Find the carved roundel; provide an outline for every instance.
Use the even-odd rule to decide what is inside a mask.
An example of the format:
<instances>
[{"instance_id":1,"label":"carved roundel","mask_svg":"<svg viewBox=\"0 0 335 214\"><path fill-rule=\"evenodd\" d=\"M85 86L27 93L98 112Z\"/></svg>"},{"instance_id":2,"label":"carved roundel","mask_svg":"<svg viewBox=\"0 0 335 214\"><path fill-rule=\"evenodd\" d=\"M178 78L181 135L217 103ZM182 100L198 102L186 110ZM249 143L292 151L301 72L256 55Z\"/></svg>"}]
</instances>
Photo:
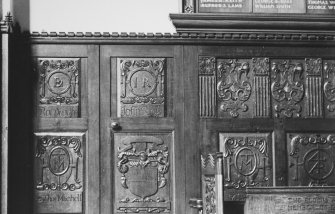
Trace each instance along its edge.
<instances>
[{"instance_id":1,"label":"carved roundel","mask_svg":"<svg viewBox=\"0 0 335 214\"><path fill-rule=\"evenodd\" d=\"M143 69L141 69L134 71L129 77L129 84L131 92L135 95L143 97L152 94L155 90L157 86L158 82L157 83L157 78L154 74L147 70Z\"/></svg>"},{"instance_id":2,"label":"carved roundel","mask_svg":"<svg viewBox=\"0 0 335 214\"><path fill-rule=\"evenodd\" d=\"M238 150L235 157L235 167L239 173L245 176L248 176L254 173L257 167L257 158L255 152L254 152L250 149L246 147L245 147Z\"/></svg>"},{"instance_id":3,"label":"carved roundel","mask_svg":"<svg viewBox=\"0 0 335 214\"><path fill-rule=\"evenodd\" d=\"M47 82L47 86L52 93L60 95L65 93L70 89L71 85L71 77L67 74L63 72L57 71L49 75Z\"/></svg>"},{"instance_id":4,"label":"carved roundel","mask_svg":"<svg viewBox=\"0 0 335 214\"><path fill-rule=\"evenodd\" d=\"M330 154L324 149L312 149L306 153L304 157L304 168L308 175L312 178L317 180L321 180L325 179L330 176L333 172L334 168L334 163L332 158Z\"/></svg>"},{"instance_id":5,"label":"carved roundel","mask_svg":"<svg viewBox=\"0 0 335 214\"><path fill-rule=\"evenodd\" d=\"M49 169L54 175L59 176L64 175L68 170L70 166L70 156L67 150L60 146L56 146L58 147L55 147L51 150L49 158Z\"/></svg>"}]
</instances>

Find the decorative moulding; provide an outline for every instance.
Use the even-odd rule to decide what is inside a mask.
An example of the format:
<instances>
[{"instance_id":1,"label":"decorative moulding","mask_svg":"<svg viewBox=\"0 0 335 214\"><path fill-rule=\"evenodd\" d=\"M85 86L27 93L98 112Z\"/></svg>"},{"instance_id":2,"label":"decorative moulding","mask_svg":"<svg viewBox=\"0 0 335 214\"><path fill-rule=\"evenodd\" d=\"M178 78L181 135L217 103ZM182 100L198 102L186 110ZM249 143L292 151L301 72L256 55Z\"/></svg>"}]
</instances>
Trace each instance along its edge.
<instances>
[{"instance_id":1,"label":"decorative moulding","mask_svg":"<svg viewBox=\"0 0 335 214\"><path fill-rule=\"evenodd\" d=\"M222 14L214 13L216 14L203 13L197 14L193 13L191 14L170 14L170 17L177 32L181 33L208 32L206 33L213 32L220 33L231 32L250 33L271 32L275 34L282 33L313 33L317 34L328 33L335 33L335 17L331 15L316 15L294 14L286 15L288 14L243 14L239 13L231 14Z\"/></svg>"}]
</instances>

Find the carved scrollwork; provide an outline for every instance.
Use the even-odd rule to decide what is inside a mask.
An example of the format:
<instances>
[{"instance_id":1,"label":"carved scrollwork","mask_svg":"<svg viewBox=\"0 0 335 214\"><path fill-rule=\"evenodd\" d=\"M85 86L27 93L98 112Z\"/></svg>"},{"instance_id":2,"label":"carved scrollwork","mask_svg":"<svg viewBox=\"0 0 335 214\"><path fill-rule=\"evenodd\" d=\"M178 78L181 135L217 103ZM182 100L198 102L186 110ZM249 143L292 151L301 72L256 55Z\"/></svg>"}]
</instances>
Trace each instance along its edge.
<instances>
[{"instance_id":1,"label":"carved scrollwork","mask_svg":"<svg viewBox=\"0 0 335 214\"><path fill-rule=\"evenodd\" d=\"M214 75L216 72L216 58L214 57L199 57L199 74L202 75Z\"/></svg>"},{"instance_id":2,"label":"carved scrollwork","mask_svg":"<svg viewBox=\"0 0 335 214\"><path fill-rule=\"evenodd\" d=\"M239 147L243 147L247 146L251 147L258 148L259 152L265 155L266 156L268 156L267 149L268 151L266 139L263 137L228 137L224 140L223 145L223 152L224 150L223 156L226 157L233 155L233 150L237 149Z\"/></svg>"},{"instance_id":3,"label":"carved scrollwork","mask_svg":"<svg viewBox=\"0 0 335 214\"><path fill-rule=\"evenodd\" d=\"M36 189L39 190L48 190L61 191L68 190L73 191L82 188L81 180L81 176L79 174L79 161L82 161L82 152L81 154L82 141L81 137L75 136L41 136L37 138L35 157L37 158L38 168L39 172L36 176L37 180Z\"/></svg>"},{"instance_id":4,"label":"carved scrollwork","mask_svg":"<svg viewBox=\"0 0 335 214\"><path fill-rule=\"evenodd\" d=\"M304 69L302 63L294 63L289 60L283 60L281 61L273 62L272 65L273 78L273 82L271 86L272 95L273 99L278 102L274 106L275 116L278 117L282 114L286 117L294 117L292 116L300 117L302 109L300 102L304 99L305 88L303 80L303 73Z\"/></svg>"},{"instance_id":5,"label":"carved scrollwork","mask_svg":"<svg viewBox=\"0 0 335 214\"><path fill-rule=\"evenodd\" d=\"M121 207L117 209L120 211L126 213L156 213L169 212L169 210L165 209L166 208L154 207L147 208L141 207L142 208L132 207Z\"/></svg>"},{"instance_id":6,"label":"carved scrollwork","mask_svg":"<svg viewBox=\"0 0 335 214\"><path fill-rule=\"evenodd\" d=\"M325 62L324 65L325 78L324 87L324 92L326 100L330 101L329 102L329 103L326 107L329 112L334 112L335 110L335 69L335 64L327 62Z\"/></svg>"},{"instance_id":7,"label":"carved scrollwork","mask_svg":"<svg viewBox=\"0 0 335 214\"><path fill-rule=\"evenodd\" d=\"M204 177L205 187L205 195L204 193L205 204L204 209L205 207L205 213L208 214L215 214L216 212L216 205L215 188L215 177L211 177L207 176L209 177Z\"/></svg>"},{"instance_id":8,"label":"carved scrollwork","mask_svg":"<svg viewBox=\"0 0 335 214\"><path fill-rule=\"evenodd\" d=\"M229 112L231 116L235 118L239 116L239 111L245 112L248 111L248 106L245 102L250 98L252 87L248 76L250 69L249 63L241 60L234 59L230 59L222 62L218 65L218 81L217 87L218 99L221 103L219 109L225 112Z\"/></svg>"}]
</instances>

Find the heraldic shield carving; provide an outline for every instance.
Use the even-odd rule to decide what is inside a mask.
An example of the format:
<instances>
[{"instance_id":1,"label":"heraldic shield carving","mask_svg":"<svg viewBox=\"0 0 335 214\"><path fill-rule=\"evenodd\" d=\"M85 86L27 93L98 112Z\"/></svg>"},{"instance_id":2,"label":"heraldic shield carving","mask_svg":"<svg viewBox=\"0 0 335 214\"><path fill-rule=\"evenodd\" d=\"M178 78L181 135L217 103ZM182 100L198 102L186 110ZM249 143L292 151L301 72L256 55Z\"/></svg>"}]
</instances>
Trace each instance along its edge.
<instances>
[{"instance_id":1,"label":"heraldic shield carving","mask_svg":"<svg viewBox=\"0 0 335 214\"><path fill-rule=\"evenodd\" d=\"M121 176L117 176L116 181L116 185L119 190L116 194L117 206L117 211L128 212L169 212L170 208L169 177L169 169L170 167L168 141L170 141L170 134L163 134L159 136L155 135L143 135L139 136L135 135L129 136L130 135L120 133L116 138L118 146L115 151L116 153L116 167Z\"/></svg>"}]
</instances>

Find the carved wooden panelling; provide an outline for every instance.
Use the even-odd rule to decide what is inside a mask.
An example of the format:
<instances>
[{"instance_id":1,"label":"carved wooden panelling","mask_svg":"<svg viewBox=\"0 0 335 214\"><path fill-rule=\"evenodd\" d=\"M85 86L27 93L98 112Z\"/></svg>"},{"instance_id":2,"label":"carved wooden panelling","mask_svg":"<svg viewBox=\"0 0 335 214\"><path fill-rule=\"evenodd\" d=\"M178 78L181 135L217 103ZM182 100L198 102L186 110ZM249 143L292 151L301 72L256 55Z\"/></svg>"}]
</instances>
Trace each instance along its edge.
<instances>
[{"instance_id":1,"label":"carved wooden panelling","mask_svg":"<svg viewBox=\"0 0 335 214\"><path fill-rule=\"evenodd\" d=\"M200 116L206 118L211 118L216 116L216 59L213 57L200 57L199 60L199 88L200 110Z\"/></svg>"},{"instance_id":2,"label":"carved wooden panelling","mask_svg":"<svg viewBox=\"0 0 335 214\"><path fill-rule=\"evenodd\" d=\"M35 187L34 200L34 208L36 213L82 213L84 183L83 182L84 177L83 176L84 134L78 133L64 133L60 134L52 133L37 133L35 142L34 189Z\"/></svg>"},{"instance_id":3,"label":"carved wooden panelling","mask_svg":"<svg viewBox=\"0 0 335 214\"><path fill-rule=\"evenodd\" d=\"M250 108L252 105L252 101L251 97L253 85L253 75L250 71L252 63L250 59L224 59L218 60L217 73L217 81L218 113L218 117L230 117L235 118L252 117L252 109L250 112Z\"/></svg>"},{"instance_id":4,"label":"carved wooden panelling","mask_svg":"<svg viewBox=\"0 0 335 214\"><path fill-rule=\"evenodd\" d=\"M254 115L256 117L269 117L270 115L270 86L269 88L270 82L270 73L269 58L253 58L252 61L252 68L254 75L254 87L255 99L254 104L255 102Z\"/></svg>"},{"instance_id":5,"label":"carved wooden panelling","mask_svg":"<svg viewBox=\"0 0 335 214\"><path fill-rule=\"evenodd\" d=\"M79 117L80 111L79 112L80 94L79 88L80 80L80 59L76 58L37 58L37 68L39 76L39 80L38 115L45 118L72 118Z\"/></svg>"},{"instance_id":6,"label":"carved wooden panelling","mask_svg":"<svg viewBox=\"0 0 335 214\"><path fill-rule=\"evenodd\" d=\"M335 148L335 134L319 134L315 133L311 134L303 133L289 133L287 137L289 164L289 180L289 186L334 186L335 184L334 162Z\"/></svg>"},{"instance_id":7,"label":"carved wooden panelling","mask_svg":"<svg viewBox=\"0 0 335 214\"><path fill-rule=\"evenodd\" d=\"M121 117L165 117L166 90L166 82L165 78L166 72L166 58L120 58L118 61L118 86L119 84L118 91L118 115Z\"/></svg>"},{"instance_id":8,"label":"carved wooden panelling","mask_svg":"<svg viewBox=\"0 0 335 214\"><path fill-rule=\"evenodd\" d=\"M216 212L216 184L215 175L216 171L215 162L215 156L211 154L206 155L208 156L201 156L202 172L202 185L203 213L206 214L215 214Z\"/></svg>"},{"instance_id":9,"label":"carved wooden panelling","mask_svg":"<svg viewBox=\"0 0 335 214\"><path fill-rule=\"evenodd\" d=\"M304 97L305 93L306 87L304 83L304 75L305 69L303 60L288 60L272 60L271 65L272 79L271 90L273 102L273 112L275 117L286 117L290 118L295 117L302 117L303 113L303 105L302 101Z\"/></svg>"},{"instance_id":10,"label":"carved wooden panelling","mask_svg":"<svg viewBox=\"0 0 335 214\"><path fill-rule=\"evenodd\" d=\"M224 201L241 201L245 200L245 187L272 186L273 183L272 178L272 148L271 135L266 133L220 133L220 149L223 153L224 159Z\"/></svg>"},{"instance_id":11,"label":"carved wooden panelling","mask_svg":"<svg viewBox=\"0 0 335 214\"><path fill-rule=\"evenodd\" d=\"M323 66L323 73L324 81L323 90L325 102L325 113L326 117L335 117L335 60L325 60Z\"/></svg>"},{"instance_id":12,"label":"carved wooden panelling","mask_svg":"<svg viewBox=\"0 0 335 214\"><path fill-rule=\"evenodd\" d=\"M171 213L170 174L170 148L172 145L172 134L167 133L143 134L118 133L114 135L115 147L115 201L115 212L120 213L130 212L131 213Z\"/></svg>"}]
</instances>

